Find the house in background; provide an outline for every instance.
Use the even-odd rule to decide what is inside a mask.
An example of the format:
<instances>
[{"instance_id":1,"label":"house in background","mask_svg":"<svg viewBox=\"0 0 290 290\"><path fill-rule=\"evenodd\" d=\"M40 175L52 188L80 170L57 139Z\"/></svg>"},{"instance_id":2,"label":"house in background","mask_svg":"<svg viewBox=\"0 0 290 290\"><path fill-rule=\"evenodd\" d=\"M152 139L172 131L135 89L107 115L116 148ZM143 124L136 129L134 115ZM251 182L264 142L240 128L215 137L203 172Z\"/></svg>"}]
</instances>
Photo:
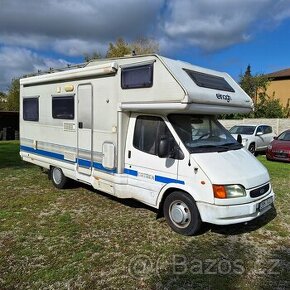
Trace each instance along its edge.
<instances>
[{"instance_id":1,"label":"house in background","mask_svg":"<svg viewBox=\"0 0 290 290\"><path fill-rule=\"evenodd\" d=\"M7 111L0 111L0 140L10 140L19 139L19 112Z\"/></svg>"},{"instance_id":2,"label":"house in background","mask_svg":"<svg viewBox=\"0 0 290 290\"><path fill-rule=\"evenodd\" d=\"M275 98L279 99L283 107L289 108L290 106L290 68L286 69L271 73L267 75L269 77L270 81L269 88L268 86L267 91L268 95L272 96L274 94Z\"/></svg>"}]
</instances>

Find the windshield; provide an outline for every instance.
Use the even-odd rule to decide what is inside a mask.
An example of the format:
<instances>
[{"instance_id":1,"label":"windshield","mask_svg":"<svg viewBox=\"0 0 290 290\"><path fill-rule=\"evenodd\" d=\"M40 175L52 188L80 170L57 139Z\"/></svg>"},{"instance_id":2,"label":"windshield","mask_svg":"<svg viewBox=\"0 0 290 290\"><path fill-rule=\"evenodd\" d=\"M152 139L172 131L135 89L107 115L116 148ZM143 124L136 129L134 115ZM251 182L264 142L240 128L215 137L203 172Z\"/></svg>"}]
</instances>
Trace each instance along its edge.
<instances>
[{"instance_id":1,"label":"windshield","mask_svg":"<svg viewBox=\"0 0 290 290\"><path fill-rule=\"evenodd\" d=\"M168 116L168 118L176 132L190 153L211 152L217 152L240 149L242 145L238 143L226 129L212 116L187 115L183 114L172 114Z\"/></svg>"},{"instance_id":2,"label":"windshield","mask_svg":"<svg viewBox=\"0 0 290 290\"><path fill-rule=\"evenodd\" d=\"M286 141L290 141L290 131L286 131L282 133L282 135L281 133L277 139L279 140Z\"/></svg>"},{"instance_id":3,"label":"windshield","mask_svg":"<svg viewBox=\"0 0 290 290\"><path fill-rule=\"evenodd\" d=\"M257 127L253 126L236 126L232 127L229 131L231 134L235 134L250 135L254 134L255 128Z\"/></svg>"}]
</instances>

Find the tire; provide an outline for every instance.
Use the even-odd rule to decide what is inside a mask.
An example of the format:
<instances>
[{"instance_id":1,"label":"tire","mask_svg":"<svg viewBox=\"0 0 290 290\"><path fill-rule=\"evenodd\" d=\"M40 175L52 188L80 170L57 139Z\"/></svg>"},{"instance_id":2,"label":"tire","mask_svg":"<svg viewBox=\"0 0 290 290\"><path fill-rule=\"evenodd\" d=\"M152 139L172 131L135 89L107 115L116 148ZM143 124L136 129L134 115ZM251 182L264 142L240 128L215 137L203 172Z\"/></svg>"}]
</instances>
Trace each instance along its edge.
<instances>
[{"instance_id":1,"label":"tire","mask_svg":"<svg viewBox=\"0 0 290 290\"><path fill-rule=\"evenodd\" d=\"M163 210L165 218L169 226L176 232L182 235L188 236L193 235L198 232L202 223L198 209L195 202L191 196L183 192L179 191L174 191L166 198L163 206Z\"/></svg>"},{"instance_id":2,"label":"tire","mask_svg":"<svg viewBox=\"0 0 290 290\"><path fill-rule=\"evenodd\" d=\"M255 145L254 143L251 143L248 148L248 151L254 155L256 156Z\"/></svg>"},{"instance_id":3,"label":"tire","mask_svg":"<svg viewBox=\"0 0 290 290\"><path fill-rule=\"evenodd\" d=\"M65 188L67 185L69 180L63 173L61 169L56 167L52 167L51 170L50 174L51 178L53 184L56 188L61 189Z\"/></svg>"}]
</instances>

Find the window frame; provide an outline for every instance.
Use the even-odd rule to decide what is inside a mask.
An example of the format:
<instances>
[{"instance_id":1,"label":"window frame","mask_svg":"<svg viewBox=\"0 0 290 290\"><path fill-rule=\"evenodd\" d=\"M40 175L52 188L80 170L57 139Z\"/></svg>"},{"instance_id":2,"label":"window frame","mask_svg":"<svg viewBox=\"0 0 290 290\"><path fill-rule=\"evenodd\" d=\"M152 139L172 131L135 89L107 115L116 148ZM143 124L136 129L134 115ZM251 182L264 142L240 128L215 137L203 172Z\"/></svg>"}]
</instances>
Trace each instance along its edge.
<instances>
[{"instance_id":1,"label":"window frame","mask_svg":"<svg viewBox=\"0 0 290 290\"><path fill-rule=\"evenodd\" d=\"M161 117L162 116L150 115L138 115L135 122L134 127L133 137L132 144L135 149L143 153L160 158L162 158L158 156L158 149L161 133L162 128L161 127L161 121L163 125L164 123L165 128L168 132L168 137L172 139L173 143L172 144L175 149L180 151L182 155L177 155L181 157L168 157L168 158L180 160L184 158L184 156L180 147L169 127L166 123L166 120ZM154 153L148 152L143 150L136 146L135 146L134 142L137 125L137 121L142 118L146 119L146 118L158 120L159 124L158 123L157 133L155 139L155 144Z\"/></svg>"},{"instance_id":2,"label":"window frame","mask_svg":"<svg viewBox=\"0 0 290 290\"><path fill-rule=\"evenodd\" d=\"M27 97L23 97L22 102L22 115L23 121L35 122L39 122L39 96L31 96ZM25 101L29 101L27 100L36 100L37 102L37 118L25 118L25 111L24 109L25 105Z\"/></svg>"},{"instance_id":3,"label":"window frame","mask_svg":"<svg viewBox=\"0 0 290 290\"><path fill-rule=\"evenodd\" d=\"M187 74L194 82L197 86L204 88L217 90L222 91L230 92L234 93L235 91L234 89L228 82L224 77L206 73L198 71L187 69L183 68L183 69ZM198 79L198 76L201 76L210 78L216 80L222 81L224 83L222 84L217 85L211 84L207 84Z\"/></svg>"},{"instance_id":4,"label":"window frame","mask_svg":"<svg viewBox=\"0 0 290 290\"><path fill-rule=\"evenodd\" d=\"M122 67L121 72L121 88L125 90L130 89L147 88L151 88L153 85L154 65L153 61L152 63L140 64L132 66L126 66ZM125 80L124 79L124 73L128 72L129 71L134 71L132 70L137 69L146 68L144 67L149 67L151 72L150 77L149 83L147 84L145 83L139 84L132 86L133 85L127 86L124 85Z\"/></svg>"},{"instance_id":5,"label":"window frame","mask_svg":"<svg viewBox=\"0 0 290 290\"><path fill-rule=\"evenodd\" d=\"M155 140L155 147L154 152L156 153L151 153L143 150L137 147L135 143L135 139L137 124L138 120L142 119L146 119L146 118L150 120L154 119L159 122L161 121L165 122L164 121L161 117L157 116L149 115L140 115L136 117L134 128L133 138L132 143L134 148L144 153L149 154L154 156L158 156L156 150L157 147L156 144L159 128L160 125L158 124L157 132Z\"/></svg>"},{"instance_id":6,"label":"window frame","mask_svg":"<svg viewBox=\"0 0 290 290\"><path fill-rule=\"evenodd\" d=\"M52 118L58 120L74 120L76 115L75 112L76 108L75 103L75 94L70 94L66 95L52 95L51 102L51 110ZM73 100L73 115L72 117L66 116L68 117L59 117L55 116L54 111L54 100L66 99L68 98L72 98Z\"/></svg>"}]
</instances>

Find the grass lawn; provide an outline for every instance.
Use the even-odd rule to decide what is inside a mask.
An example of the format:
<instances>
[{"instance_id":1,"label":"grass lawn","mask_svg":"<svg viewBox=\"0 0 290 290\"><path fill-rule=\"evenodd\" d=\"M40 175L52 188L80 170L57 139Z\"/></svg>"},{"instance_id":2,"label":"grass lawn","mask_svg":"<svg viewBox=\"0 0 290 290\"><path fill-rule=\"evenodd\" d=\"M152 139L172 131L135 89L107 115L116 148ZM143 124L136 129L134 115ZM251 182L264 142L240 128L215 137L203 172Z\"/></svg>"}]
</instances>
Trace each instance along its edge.
<instances>
[{"instance_id":1,"label":"grass lawn","mask_svg":"<svg viewBox=\"0 0 290 290\"><path fill-rule=\"evenodd\" d=\"M19 157L18 142L0 142L0 289L224 289L290 289L290 164L267 161L264 156L258 156L259 160L268 168L276 195L276 208L260 218L247 224L224 226L205 225L201 234L193 237L183 237L171 231L163 218L156 220L156 213L138 202L118 200L80 184L70 189L64 190L55 189L47 177L38 167L22 162Z\"/></svg>"}]
</instances>

